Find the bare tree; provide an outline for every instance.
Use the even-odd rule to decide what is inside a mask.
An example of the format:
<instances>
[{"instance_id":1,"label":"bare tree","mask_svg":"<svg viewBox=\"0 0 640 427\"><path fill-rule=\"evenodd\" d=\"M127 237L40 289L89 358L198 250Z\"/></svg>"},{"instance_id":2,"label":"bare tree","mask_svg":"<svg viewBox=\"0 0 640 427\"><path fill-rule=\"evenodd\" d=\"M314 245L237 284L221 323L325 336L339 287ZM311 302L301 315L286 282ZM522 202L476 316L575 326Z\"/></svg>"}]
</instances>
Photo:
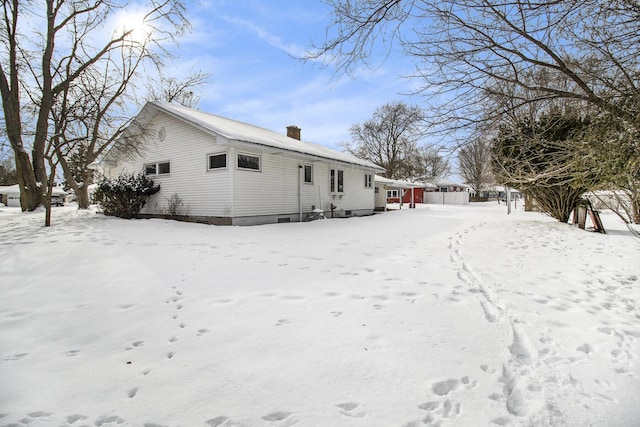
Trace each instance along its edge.
<instances>
[{"instance_id":1,"label":"bare tree","mask_svg":"<svg viewBox=\"0 0 640 427\"><path fill-rule=\"evenodd\" d=\"M150 81L146 84L148 93L146 99L149 101L161 101L175 103L188 107L193 108L197 107L200 97L197 92L199 88L205 84L212 74L200 71L194 72L183 78L172 77L166 76L162 70L159 70L158 79Z\"/></svg>"},{"instance_id":2,"label":"bare tree","mask_svg":"<svg viewBox=\"0 0 640 427\"><path fill-rule=\"evenodd\" d=\"M492 146L490 141L485 138L475 138L463 146L458 153L458 171L465 183L469 184L476 193L486 188L486 186L494 182L494 179L491 172L491 160Z\"/></svg>"},{"instance_id":3,"label":"bare tree","mask_svg":"<svg viewBox=\"0 0 640 427\"><path fill-rule=\"evenodd\" d=\"M488 95L503 95L506 87L513 98L512 109L528 103L556 99L579 100L637 124L640 110L640 9L636 0L603 1L599 0L573 0L534 2L522 0L364 0L356 2L345 0L326 0L333 9L334 22L327 30L326 38L308 58L325 58L327 63L346 73L353 73L361 63L372 65L376 58L372 53L381 48L388 54L397 44L416 65L415 76L424 82L423 92L430 95L440 123L448 127L477 124L485 109L484 103ZM570 84L557 85L557 79L531 79L532 75L562 75ZM512 91L513 86L519 88L524 96L520 97ZM498 109L495 114L505 114Z\"/></svg>"},{"instance_id":4,"label":"bare tree","mask_svg":"<svg viewBox=\"0 0 640 427\"><path fill-rule=\"evenodd\" d=\"M437 147L433 146L423 146L418 149L419 153L416 159L415 178L416 178L428 181L437 178L445 178L451 171L451 166L447 158L440 154L441 150Z\"/></svg>"},{"instance_id":5,"label":"bare tree","mask_svg":"<svg viewBox=\"0 0 640 427\"><path fill-rule=\"evenodd\" d=\"M354 124L350 130L352 138L352 143L343 145L345 149L356 156L370 161L386 169L386 176L390 178L406 178L412 176L414 172L414 161L418 154L417 143L421 137L421 126L423 119L423 111L417 106L410 106L402 102L390 102L376 109L371 119L361 124Z\"/></svg>"},{"instance_id":6,"label":"bare tree","mask_svg":"<svg viewBox=\"0 0 640 427\"><path fill-rule=\"evenodd\" d=\"M4 158L0 157L0 185L6 186L13 185L17 183L17 176L14 165L13 159L9 158Z\"/></svg>"},{"instance_id":7,"label":"bare tree","mask_svg":"<svg viewBox=\"0 0 640 427\"><path fill-rule=\"evenodd\" d=\"M0 88L7 137L14 152L21 194L22 210L33 210L42 203L48 179L46 149L53 132L52 115L56 106L65 103L61 98L73 93L80 80L88 79L118 56L132 62L144 59L157 62L164 53L162 44L171 40L187 27L182 4L176 0L149 0L142 23L144 30L127 26L109 30L110 19L119 11L126 13L124 6L107 0L46 0L42 7L17 0L3 1L0 30L3 48L0 54ZM28 114L33 114L34 129L22 129L32 121ZM32 141L25 141L25 135L32 136ZM58 123L58 130L65 129Z\"/></svg>"}]
</instances>

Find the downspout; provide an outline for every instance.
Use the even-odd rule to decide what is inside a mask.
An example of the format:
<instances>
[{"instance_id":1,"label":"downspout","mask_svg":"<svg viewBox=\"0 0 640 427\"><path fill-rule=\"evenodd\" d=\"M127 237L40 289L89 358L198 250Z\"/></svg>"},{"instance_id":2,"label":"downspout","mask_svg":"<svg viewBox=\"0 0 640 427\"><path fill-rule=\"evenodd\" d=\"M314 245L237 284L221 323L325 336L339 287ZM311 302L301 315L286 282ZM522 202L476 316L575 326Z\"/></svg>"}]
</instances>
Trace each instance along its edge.
<instances>
[{"instance_id":1,"label":"downspout","mask_svg":"<svg viewBox=\"0 0 640 427\"><path fill-rule=\"evenodd\" d=\"M230 209L231 223L233 224L235 217L235 201L236 197L235 192L235 175L237 168L237 158L235 150L233 147L230 147L228 151L229 174L230 188L230 201L229 199Z\"/></svg>"},{"instance_id":2,"label":"downspout","mask_svg":"<svg viewBox=\"0 0 640 427\"><path fill-rule=\"evenodd\" d=\"M299 214L299 222L302 222L302 180L303 166L299 164L298 185L298 194Z\"/></svg>"}]
</instances>

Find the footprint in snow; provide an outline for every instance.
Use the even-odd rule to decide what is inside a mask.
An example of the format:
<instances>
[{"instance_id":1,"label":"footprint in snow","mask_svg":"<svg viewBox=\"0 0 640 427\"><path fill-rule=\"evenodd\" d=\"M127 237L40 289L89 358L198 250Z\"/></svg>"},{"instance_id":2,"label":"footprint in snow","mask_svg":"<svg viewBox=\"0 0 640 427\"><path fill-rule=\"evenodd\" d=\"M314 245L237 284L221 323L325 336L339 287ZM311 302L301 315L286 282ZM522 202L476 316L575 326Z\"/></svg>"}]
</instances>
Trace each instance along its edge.
<instances>
[{"instance_id":1,"label":"footprint in snow","mask_svg":"<svg viewBox=\"0 0 640 427\"><path fill-rule=\"evenodd\" d=\"M15 361L20 360L29 355L29 353L19 353L17 354L6 356L4 360L7 361Z\"/></svg>"},{"instance_id":2,"label":"footprint in snow","mask_svg":"<svg viewBox=\"0 0 640 427\"><path fill-rule=\"evenodd\" d=\"M366 412L362 411L363 410L358 410L359 404L352 402L345 403L334 405L341 409L341 414L347 417L354 418L361 418L366 416Z\"/></svg>"},{"instance_id":3,"label":"footprint in snow","mask_svg":"<svg viewBox=\"0 0 640 427\"><path fill-rule=\"evenodd\" d=\"M213 418L206 421L205 423L212 427L218 427L223 425L229 418L225 416L219 416L214 418Z\"/></svg>"},{"instance_id":4,"label":"footprint in snow","mask_svg":"<svg viewBox=\"0 0 640 427\"><path fill-rule=\"evenodd\" d=\"M52 415L51 413L43 411L36 411L34 412L28 413L28 416L32 418L35 418L48 417Z\"/></svg>"},{"instance_id":5,"label":"footprint in snow","mask_svg":"<svg viewBox=\"0 0 640 427\"><path fill-rule=\"evenodd\" d=\"M457 379L448 379L448 380L437 382L432 384L432 390L436 395L441 396L445 396L451 392L456 390L460 385L460 381Z\"/></svg>"},{"instance_id":6,"label":"footprint in snow","mask_svg":"<svg viewBox=\"0 0 640 427\"><path fill-rule=\"evenodd\" d=\"M68 424L72 424L78 421L82 421L87 419L89 417L79 414L74 414L66 417L66 420Z\"/></svg>"},{"instance_id":7,"label":"footprint in snow","mask_svg":"<svg viewBox=\"0 0 640 427\"><path fill-rule=\"evenodd\" d=\"M290 412L279 411L263 416L262 419L269 422L276 423L280 426L292 426L298 423L298 420L289 417L293 414Z\"/></svg>"},{"instance_id":8,"label":"footprint in snow","mask_svg":"<svg viewBox=\"0 0 640 427\"><path fill-rule=\"evenodd\" d=\"M117 424L124 424L125 420L116 415L112 415L114 416L101 416L94 422L95 426L100 427L104 425Z\"/></svg>"},{"instance_id":9,"label":"footprint in snow","mask_svg":"<svg viewBox=\"0 0 640 427\"><path fill-rule=\"evenodd\" d=\"M440 406L440 402L432 401L428 402L426 402L419 405L418 406L419 409L431 412L438 408Z\"/></svg>"}]
</instances>

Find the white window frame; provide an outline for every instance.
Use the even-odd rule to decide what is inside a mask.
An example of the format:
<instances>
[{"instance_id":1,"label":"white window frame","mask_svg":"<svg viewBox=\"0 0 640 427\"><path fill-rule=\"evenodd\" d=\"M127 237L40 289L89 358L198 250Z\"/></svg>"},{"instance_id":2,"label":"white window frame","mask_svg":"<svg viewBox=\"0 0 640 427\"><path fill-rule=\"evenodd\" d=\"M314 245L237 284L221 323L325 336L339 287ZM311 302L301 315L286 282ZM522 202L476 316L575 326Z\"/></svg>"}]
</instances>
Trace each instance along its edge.
<instances>
[{"instance_id":1,"label":"white window frame","mask_svg":"<svg viewBox=\"0 0 640 427\"><path fill-rule=\"evenodd\" d=\"M146 163L145 163L143 167L144 175L147 176L170 176L171 174L171 162L169 161L158 161L160 162ZM169 168L168 172L161 173L160 170L160 166L166 164L167 164ZM149 174L148 170L149 166L154 168L154 172Z\"/></svg>"},{"instance_id":2,"label":"white window frame","mask_svg":"<svg viewBox=\"0 0 640 427\"><path fill-rule=\"evenodd\" d=\"M366 174L364 175L365 179L365 183L364 187L368 189L373 188L373 174Z\"/></svg>"},{"instance_id":3,"label":"white window frame","mask_svg":"<svg viewBox=\"0 0 640 427\"><path fill-rule=\"evenodd\" d=\"M242 152L238 152L236 155L236 168L239 170L252 171L257 172L261 172L262 170L262 160L260 155ZM257 169L253 168L241 167L239 164L240 156L250 157L259 159L258 160L258 167Z\"/></svg>"},{"instance_id":4,"label":"white window frame","mask_svg":"<svg viewBox=\"0 0 640 427\"><path fill-rule=\"evenodd\" d=\"M228 157L229 157L227 152L221 152L217 153L211 153L207 155L206 165L207 169L207 171L214 171L227 170L228 168ZM212 168L211 165L211 160L210 162L211 157L216 157L219 156L225 156L225 165L224 167L220 167Z\"/></svg>"},{"instance_id":5,"label":"white window frame","mask_svg":"<svg viewBox=\"0 0 640 427\"><path fill-rule=\"evenodd\" d=\"M331 169L329 178L330 180L330 193L336 193L340 194L344 193L344 170L340 169Z\"/></svg>"},{"instance_id":6,"label":"white window frame","mask_svg":"<svg viewBox=\"0 0 640 427\"><path fill-rule=\"evenodd\" d=\"M312 185L313 183L313 165L311 164L304 164L303 167L303 172L304 176L303 177L303 181L305 184L309 184ZM310 179L311 180L307 181L307 168L309 168L310 172Z\"/></svg>"}]
</instances>

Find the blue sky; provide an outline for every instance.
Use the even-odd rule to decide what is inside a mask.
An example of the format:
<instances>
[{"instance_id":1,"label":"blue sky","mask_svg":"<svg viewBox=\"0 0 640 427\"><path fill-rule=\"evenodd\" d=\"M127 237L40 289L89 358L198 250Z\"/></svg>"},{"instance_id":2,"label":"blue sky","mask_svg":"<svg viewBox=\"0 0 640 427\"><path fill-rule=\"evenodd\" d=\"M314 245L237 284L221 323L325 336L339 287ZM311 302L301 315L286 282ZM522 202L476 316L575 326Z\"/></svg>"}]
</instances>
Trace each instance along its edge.
<instances>
[{"instance_id":1,"label":"blue sky","mask_svg":"<svg viewBox=\"0 0 640 427\"><path fill-rule=\"evenodd\" d=\"M304 62L291 58L303 56L313 40L319 43L324 40L325 29L331 23L330 8L319 1L271 0L205 0L186 3L188 17L193 27L192 32L182 39L178 56L169 68L178 74L196 70L212 73L209 83L202 91L199 109L284 133L287 125L298 125L302 130L302 139L338 149L341 142L350 140L349 127L367 120L377 107L394 100L403 100L408 103L418 103L419 99L406 96L411 90L411 81L399 76L411 73L412 67L408 60L398 55L375 70L362 69L357 78L337 75L332 68L322 68L319 63Z\"/></svg>"}]
</instances>

